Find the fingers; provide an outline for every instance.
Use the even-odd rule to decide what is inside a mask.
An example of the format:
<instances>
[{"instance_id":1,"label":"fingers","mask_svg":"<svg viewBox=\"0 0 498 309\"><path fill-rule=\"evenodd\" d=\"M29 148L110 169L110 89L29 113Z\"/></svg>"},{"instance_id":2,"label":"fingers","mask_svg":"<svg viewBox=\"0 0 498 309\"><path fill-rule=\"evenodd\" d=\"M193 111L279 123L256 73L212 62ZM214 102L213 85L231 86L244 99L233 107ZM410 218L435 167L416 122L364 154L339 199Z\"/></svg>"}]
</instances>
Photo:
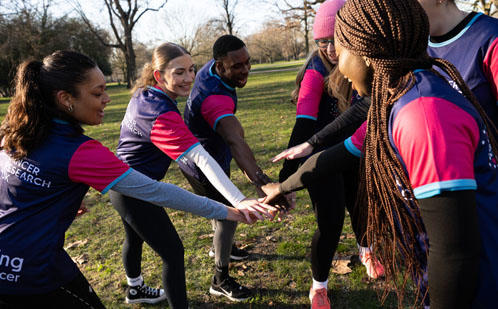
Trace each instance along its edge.
<instances>
[{"instance_id":1,"label":"fingers","mask_svg":"<svg viewBox=\"0 0 498 309\"><path fill-rule=\"evenodd\" d=\"M274 163L279 161L285 158L287 158L288 153L290 149L286 149L288 150L283 151L276 156L272 158L272 162Z\"/></svg>"},{"instance_id":2,"label":"fingers","mask_svg":"<svg viewBox=\"0 0 498 309\"><path fill-rule=\"evenodd\" d=\"M239 211L243 216L244 217L246 222L244 223L251 224L255 222L253 219L252 219L250 214L249 211L247 211L239 210Z\"/></svg>"},{"instance_id":3,"label":"fingers","mask_svg":"<svg viewBox=\"0 0 498 309\"><path fill-rule=\"evenodd\" d=\"M257 214L261 214L266 217L270 219L273 219L273 214L272 216L271 211L277 211L278 209L274 207L264 207L260 205L256 205L252 207L259 213Z\"/></svg>"}]
</instances>

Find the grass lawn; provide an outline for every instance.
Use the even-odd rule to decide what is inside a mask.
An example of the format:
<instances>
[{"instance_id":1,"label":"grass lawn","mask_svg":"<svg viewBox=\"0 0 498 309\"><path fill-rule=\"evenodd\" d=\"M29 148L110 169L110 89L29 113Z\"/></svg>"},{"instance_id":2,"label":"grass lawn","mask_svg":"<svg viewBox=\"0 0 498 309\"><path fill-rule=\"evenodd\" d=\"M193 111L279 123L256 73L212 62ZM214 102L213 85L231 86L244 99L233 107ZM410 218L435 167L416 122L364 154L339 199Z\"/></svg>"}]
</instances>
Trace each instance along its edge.
<instances>
[{"instance_id":1,"label":"grass lawn","mask_svg":"<svg viewBox=\"0 0 498 309\"><path fill-rule=\"evenodd\" d=\"M309 308L308 292L311 284L310 255L311 238L315 228L315 221L306 190L298 192L298 206L284 222L260 222L251 226L239 225L236 234L237 243L248 246L252 254L248 261L232 263L230 271L241 283L254 289L255 297L244 303L232 303L228 299L210 296L208 291L214 266L213 260L207 254L211 244L211 226L208 220L178 211L167 210L185 246L185 260L188 295L192 308ZM103 196L91 189L84 200L90 212L75 220L66 235L66 246L81 241L80 245L67 250L72 257L87 262L78 265L108 308L132 307L124 304L125 276L121 260L121 249L124 233L119 216L110 203L107 195ZM276 180L281 164L271 164L270 158L286 147L294 122L295 106L290 103L290 93L293 88L296 70L251 75L245 88L238 90L239 98L237 116L245 129L246 138L262 168ZM329 277L329 290L333 308L386 308L395 307L396 299L392 294L382 306L377 298L383 290L383 280L369 281L363 266L354 266L350 274L342 275L331 273ZM114 151L119 137L119 126L130 96L125 87L113 86L108 89L113 100L106 109L104 124L86 128L86 133ZM152 286L161 286L162 260L145 244L143 253L142 270L147 283ZM349 216L346 220L337 253L340 258L356 254L356 242L349 223ZM231 179L247 196L255 196L255 191L233 162ZM173 162L164 181L176 184L186 189L191 189ZM168 306L165 302L158 305L143 305L144 308L163 308ZM0 104L0 120L4 115L8 104ZM183 110L184 101L180 101L180 110ZM132 308L143 308L139 304Z\"/></svg>"}]
</instances>

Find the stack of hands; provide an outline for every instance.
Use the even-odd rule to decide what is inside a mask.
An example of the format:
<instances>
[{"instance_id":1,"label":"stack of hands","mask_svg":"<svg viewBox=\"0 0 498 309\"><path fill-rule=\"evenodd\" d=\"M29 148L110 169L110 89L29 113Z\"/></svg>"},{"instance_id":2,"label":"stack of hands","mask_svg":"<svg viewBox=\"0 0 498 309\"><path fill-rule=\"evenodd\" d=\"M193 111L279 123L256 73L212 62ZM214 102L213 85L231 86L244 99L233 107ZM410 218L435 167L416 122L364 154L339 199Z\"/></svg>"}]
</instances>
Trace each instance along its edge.
<instances>
[{"instance_id":1,"label":"stack of hands","mask_svg":"<svg viewBox=\"0 0 498 309\"><path fill-rule=\"evenodd\" d=\"M271 182L261 186L261 189L266 196L259 199L244 199L234 208L230 208L237 221L243 222L250 225L258 220L263 220L266 218L272 220L276 217L279 222L289 211L295 208L296 200L296 194L293 192L285 195L281 192L280 183L275 183ZM308 143L306 142L283 151L272 159L272 163L285 159L295 159L304 157L312 153L313 147Z\"/></svg>"}]
</instances>

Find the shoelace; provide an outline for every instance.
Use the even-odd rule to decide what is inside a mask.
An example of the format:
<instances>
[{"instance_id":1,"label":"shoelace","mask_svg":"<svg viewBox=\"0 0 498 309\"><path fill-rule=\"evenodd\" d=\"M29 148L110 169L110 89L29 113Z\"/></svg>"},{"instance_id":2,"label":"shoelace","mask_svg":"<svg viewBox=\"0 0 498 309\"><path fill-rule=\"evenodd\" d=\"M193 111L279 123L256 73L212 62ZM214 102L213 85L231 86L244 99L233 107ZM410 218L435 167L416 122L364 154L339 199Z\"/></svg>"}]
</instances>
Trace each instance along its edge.
<instances>
[{"instance_id":1,"label":"shoelace","mask_svg":"<svg viewBox=\"0 0 498 309\"><path fill-rule=\"evenodd\" d=\"M139 287L139 288L143 293L154 296L158 296L159 294L159 289L148 287L150 286L144 285L142 286Z\"/></svg>"},{"instance_id":2,"label":"shoelace","mask_svg":"<svg viewBox=\"0 0 498 309\"><path fill-rule=\"evenodd\" d=\"M315 297L317 297L319 307L320 306L324 306L327 302L327 294L325 289L320 289L316 291L315 292Z\"/></svg>"}]
</instances>

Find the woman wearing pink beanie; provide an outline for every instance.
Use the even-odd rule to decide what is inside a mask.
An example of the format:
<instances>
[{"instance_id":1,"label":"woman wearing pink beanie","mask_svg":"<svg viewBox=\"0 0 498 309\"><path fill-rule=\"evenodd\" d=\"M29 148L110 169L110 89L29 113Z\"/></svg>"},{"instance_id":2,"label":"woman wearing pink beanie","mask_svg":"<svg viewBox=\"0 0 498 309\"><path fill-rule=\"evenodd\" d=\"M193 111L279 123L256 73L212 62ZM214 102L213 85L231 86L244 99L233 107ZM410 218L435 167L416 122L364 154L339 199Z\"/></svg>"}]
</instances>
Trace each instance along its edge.
<instances>
[{"instance_id":1,"label":"woman wearing pink beanie","mask_svg":"<svg viewBox=\"0 0 498 309\"><path fill-rule=\"evenodd\" d=\"M313 27L313 36L318 48L311 53L296 77L296 88L292 94L293 101L297 103L296 120L288 146L290 148L308 141L315 134L331 122L353 103L362 98L353 93L350 84L338 71L333 37L336 13L344 4L346 0L330 0L323 3L317 11ZM328 277L331 263L339 241L344 219L344 211L345 205L351 212L355 202L358 180L358 165L348 173L339 173L330 175L327 180L308 187L317 222L317 228L312 240L311 260L313 284L309 294L312 305L312 309L331 308L327 293ZM383 275L384 270L381 264L371 259L368 247L359 246L360 250L360 258L367 268L367 274L373 278ZM283 182L296 171L306 158L292 160L290 156L284 163L279 175L279 182ZM353 133L355 127L342 133L334 140L313 149L313 153L318 152L343 140ZM352 219L354 231L358 240L366 239L354 220Z\"/></svg>"}]
</instances>

